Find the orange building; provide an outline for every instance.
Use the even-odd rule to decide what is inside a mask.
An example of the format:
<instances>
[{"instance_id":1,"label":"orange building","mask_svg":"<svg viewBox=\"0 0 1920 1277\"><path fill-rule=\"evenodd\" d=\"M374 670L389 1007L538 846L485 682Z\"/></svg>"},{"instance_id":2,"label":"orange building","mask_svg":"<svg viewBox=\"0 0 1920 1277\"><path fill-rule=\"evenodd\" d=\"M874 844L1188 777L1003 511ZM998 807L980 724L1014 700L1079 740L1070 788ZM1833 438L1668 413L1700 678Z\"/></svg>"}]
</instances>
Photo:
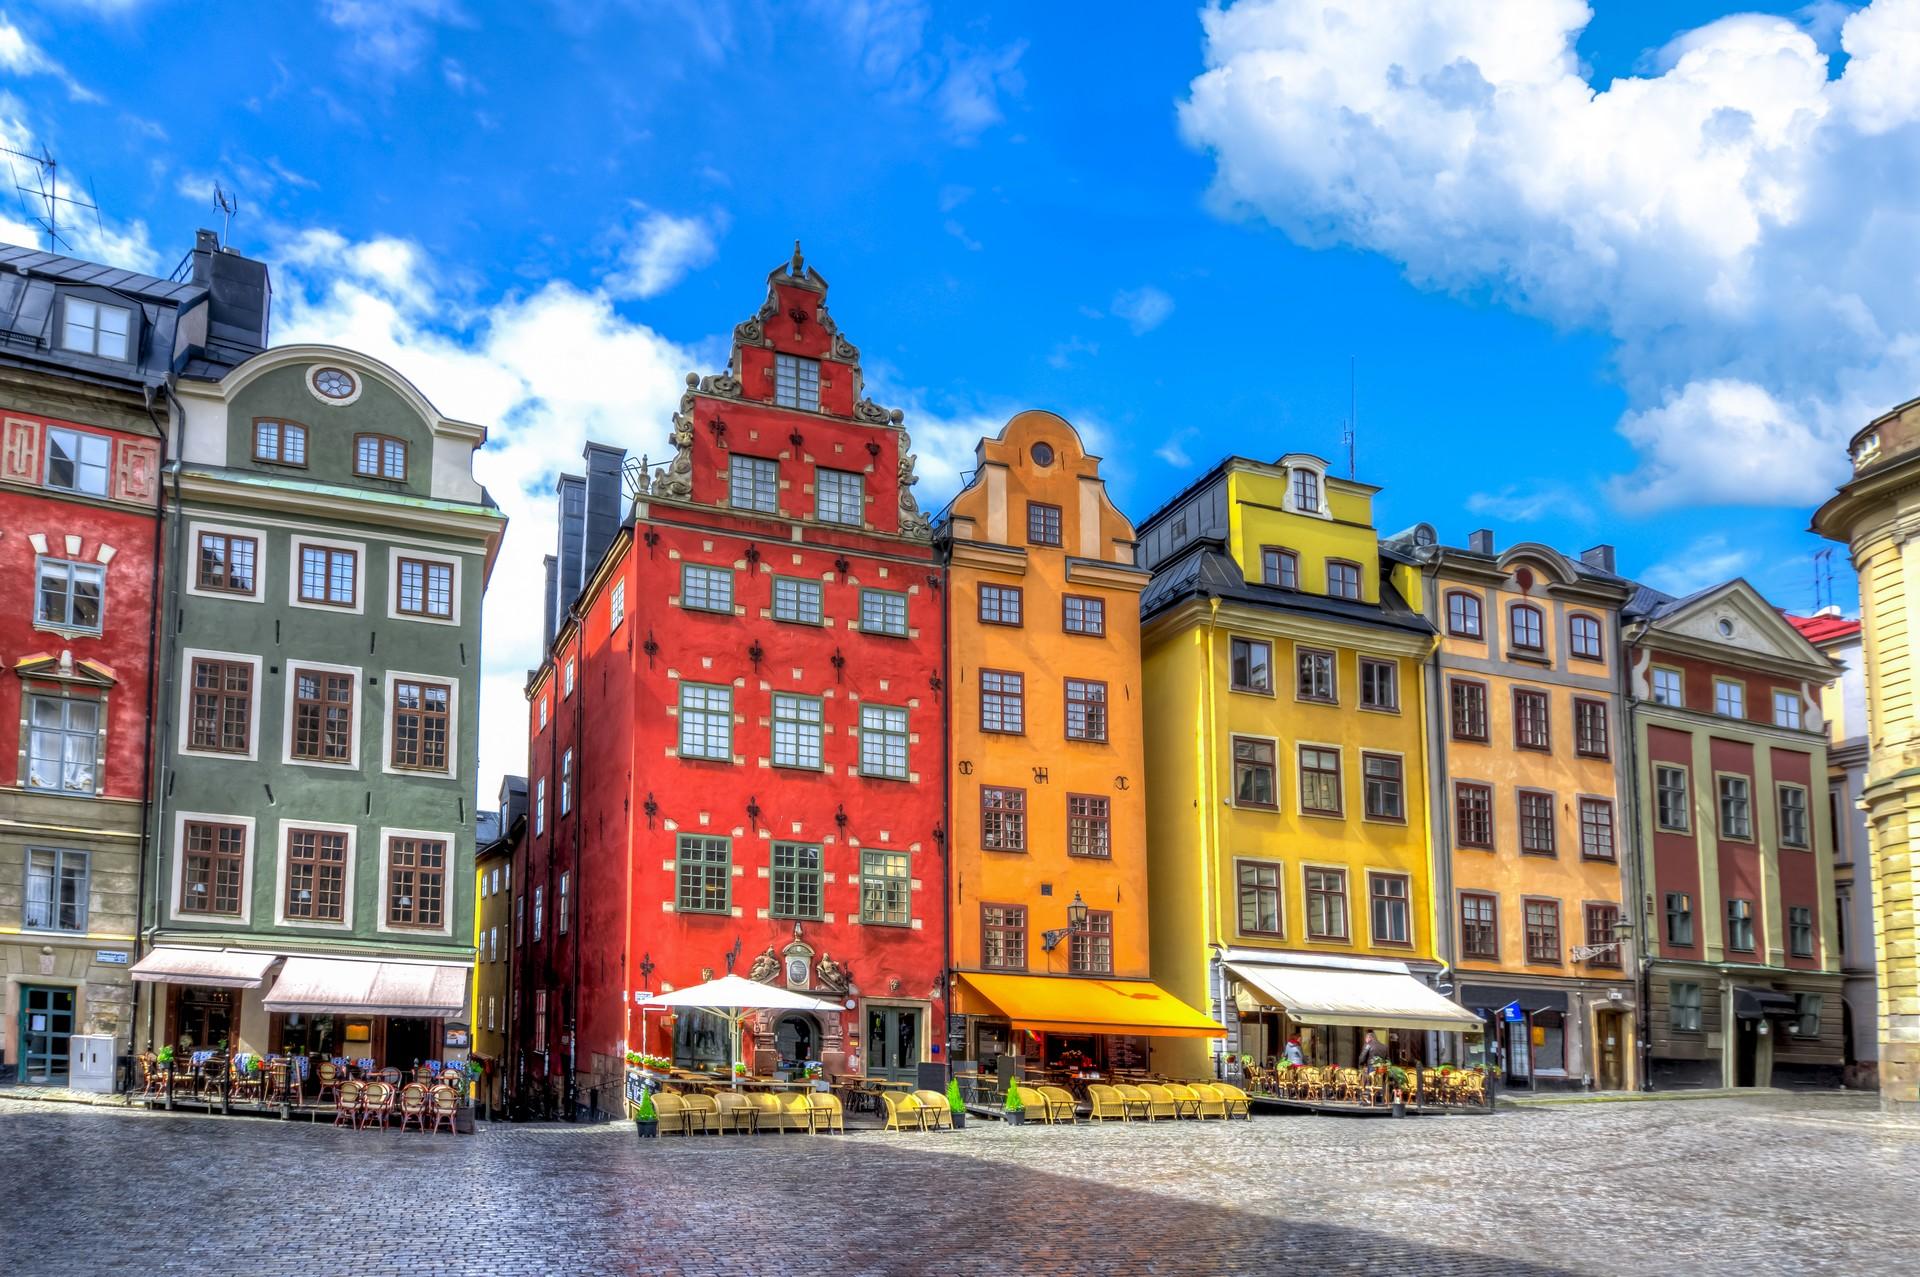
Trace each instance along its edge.
<instances>
[{"instance_id":1,"label":"orange building","mask_svg":"<svg viewBox=\"0 0 1920 1277\"><path fill-rule=\"evenodd\" d=\"M1225 1030L1150 983L1139 598L1149 574L1134 566L1134 528L1108 498L1098 465L1070 424L1049 412L1016 414L997 438L980 441L973 480L954 502L944 532L948 557L951 799L951 963L956 973L950 1034L955 1060L987 1063L1006 1055L1023 1057L1025 1067L1145 1068L1152 1035L1217 1036Z\"/></svg>"}]
</instances>

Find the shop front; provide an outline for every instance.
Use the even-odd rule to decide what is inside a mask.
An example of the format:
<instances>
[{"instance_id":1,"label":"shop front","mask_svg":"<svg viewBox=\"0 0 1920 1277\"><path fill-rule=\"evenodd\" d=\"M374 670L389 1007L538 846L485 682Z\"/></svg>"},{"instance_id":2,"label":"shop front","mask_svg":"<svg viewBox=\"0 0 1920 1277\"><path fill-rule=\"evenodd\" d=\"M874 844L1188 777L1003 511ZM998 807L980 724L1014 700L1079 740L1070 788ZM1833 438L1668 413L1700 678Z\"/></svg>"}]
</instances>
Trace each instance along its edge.
<instances>
[{"instance_id":1,"label":"shop front","mask_svg":"<svg viewBox=\"0 0 1920 1277\"><path fill-rule=\"evenodd\" d=\"M956 979L948 1036L957 1071L998 1079L1009 1070L1022 1076L1051 1078L1072 1089L1073 1084L1154 1072L1153 1040L1168 1038L1219 1038L1227 1032L1222 1025L1148 981L1074 976L1061 977L988 973L960 973Z\"/></svg>"},{"instance_id":2,"label":"shop front","mask_svg":"<svg viewBox=\"0 0 1920 1277\"><path fill-rule=\"evenodd\" d=\"M145 954L131 969L132 980L151 987L149 1035L152 1047L171 1046L185 1054L226 1048L247 1049L242 1032L242 1005L247 991L261 988L280 959L278 955L247 950L159 946Z\"/></svg>"},{"instance_id":3,"label":"shop front","mask_svg":"<svg viewBox=\"0 0 1920 1277\"><path fill-rule=\"evenodd\" d=\"M268 1051L272 1054L304 1054L373 1062L375 1066L407 1070L430 1061L462 1061L469 1045L465 1012L470 968L462 965L290 956L261 1006L267 1016Z\"/></svg>"},{"instance_id":4,"label":"shop front","mask_svg":"<svg viewBox=\"0 0 1920 1277\"><path fill-rule=\"evenodd\" d=\"M1461 984L1461 1002L1486 1024L1485 1057L1466 1061L1499 1066L1505 1087L1512 1090L1626 1090L1638 1086L1638 1067L1635 1059L1636 1005L1630 982L1563 982L1559 983Z\"/></svg>"},{"instance_id":5,"label":"shop front","mask_svg":"<svg viewBox=\"0 0 1920 1277\"><path fill-rule=\"evenodd\" d=\"M1240 1055L1266 1070L1287 1059L1287 1045L1297 1038L1305 1066L1357 1068L1370 1033L1381 1051L1375 1057L1404 1067L1432 1065L1461 1053L1447 1050L1435 1035L1479 1036L1483 1022L1414 976L1407 964L1398 961L1229 950L1222 962L1223 976L1232 983L1232 1001L1238 1016Z\"/></svg>"}]
</instances>

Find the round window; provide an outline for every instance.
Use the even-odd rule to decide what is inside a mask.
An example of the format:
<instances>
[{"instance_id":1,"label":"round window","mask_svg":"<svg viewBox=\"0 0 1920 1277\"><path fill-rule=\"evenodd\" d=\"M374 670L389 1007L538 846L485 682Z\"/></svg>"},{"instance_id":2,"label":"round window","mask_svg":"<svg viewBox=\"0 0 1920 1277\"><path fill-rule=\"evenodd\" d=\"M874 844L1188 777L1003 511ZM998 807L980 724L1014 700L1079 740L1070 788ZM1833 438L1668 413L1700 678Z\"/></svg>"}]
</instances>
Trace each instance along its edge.
<instances>
[{"instance_id":1,"label":"round window","mask_svg":"<svg viewBox=\"0 0 1920 1277\"><path fill-rule=\"evenodd\" d=\"M1730 637L1734 632L1734 623L1729 619L1722 618L1718 621L1717 626L1718 632L1724 637Z\"/></svg>"},{"instance_id":2,"label":"round window","mask_svg":"<svg viewBox=\"0 0 1920 1277\"><path fill-rule=\"evenodd\" d=\"M330 399L348 399L355 393L355 384L351 375L337 368L325 367L317 370L312 377L313 386L322 395Z\"/></svg>"},{"instance_id":3,"label":"round window","mask_svg":"<svg viewBox=\"0 0 1920 1277\"><path fill-rule=\"evenodd\" d=\"M1031 455L1035 464L1043 467L1053 464L1055 454L1051 445L1045 442L1038 442L1031 448Z\"/></svg>"}]
</instances>

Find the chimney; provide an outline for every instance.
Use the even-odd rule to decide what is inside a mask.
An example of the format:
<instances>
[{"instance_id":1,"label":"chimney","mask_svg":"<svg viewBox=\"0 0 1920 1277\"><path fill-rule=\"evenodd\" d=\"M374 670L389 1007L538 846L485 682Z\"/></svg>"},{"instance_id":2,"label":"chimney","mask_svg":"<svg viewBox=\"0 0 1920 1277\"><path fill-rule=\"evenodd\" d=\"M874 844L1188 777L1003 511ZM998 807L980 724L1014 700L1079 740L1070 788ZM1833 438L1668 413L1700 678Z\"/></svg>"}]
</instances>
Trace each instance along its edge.
<instances>
[{"instance_id":1,"label":"chimney","mask_svg":"<svg viewBox=\"0 0 1920 1277\"><path fill-rule=\"evenodd\" d=\"M209 229L198 230L193 255L193 281L209 289L207 343L252 355L264 350L268 344L271 303L271 285L267 266L220 245L217 235Z\"/></svg>"},{"instance_id":2,"label":"chimney","mask_svg":"<svg viewBox=\"0 0 1920 1277\"><path fill-rule=\"evenodd\" d=\"M545 589L544 596L544 633L545 643L550 645L557 632L559 582L558 577L558 562L556 556L547 554L544 558Z\"/></svg>"},{"instance_id":3,"label":"chimney","mask_svg":"<svg viewBox=\"0 0 1920 1277\"><path fill-rule=\"evenodd\" d=\"M559 589L556 596L556 618L563 625L566 612L577 596L583 582L585 558L586 506L587 485L584 477L576 475L560 475L557 486L559 509L559 537L557 549Z\"/></svg>"},{"instance_id":4,"label":"chimney","mask_svg":"<svg viewBox=\"0 0 1920 1277\"><path fill-rule=\"evenodd\" d=\"M1609 544L1600 544L1582 551L1580 555L1580 561L1587 566L1612 574L1616 572L1615 546Z\"/></svg>"},{"instance_id":5,"label":"chimney","mask_svg":"<svg viewBox=\"0 0 1920 1277\"><path fill-rule=\"evenodd\" d=\"M613 446L588 442L584 452L586 467L585 525L583 574L591 574L597 567L621 523L624 450Z\"/></svg>"},{"instance_id":6,"label":"chimney","mask_svg":"<svg viewBox=\"0 0 1920 1277\"><path fill-rule=\"evenodd\" d=\"M1490 556L1495 553L1494 533L1489 529L1480 529L1469 533L1468 548L1471 552Z\"/></svg>"}]
</instances>

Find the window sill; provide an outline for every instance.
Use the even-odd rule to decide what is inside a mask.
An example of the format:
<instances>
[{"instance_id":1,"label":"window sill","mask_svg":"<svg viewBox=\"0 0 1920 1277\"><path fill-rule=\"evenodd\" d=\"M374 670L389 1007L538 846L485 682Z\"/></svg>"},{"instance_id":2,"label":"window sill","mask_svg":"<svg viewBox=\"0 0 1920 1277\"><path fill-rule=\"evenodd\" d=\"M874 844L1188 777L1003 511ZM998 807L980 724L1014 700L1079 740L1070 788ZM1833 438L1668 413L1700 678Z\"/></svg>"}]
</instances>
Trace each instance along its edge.
<instances>
[{"instance_id":1,"label":"window sill","mask_svg":"<svg viewBox=\"0 0 1920 1277\"><path fill-rule=\"evenodd\" d=\"M1557 850L1540 850L1523 848L1520 849L1520 855L1538 859L1557 859Z\"/></svg>"},{"instance_id":2,"label":"window sill","mask_svg":"<svg viewBox=\"0 0 1920 1277\"><path fill-rule=\"evenodd\" d=\"M1575 752L1578 757L1601 761L1611 761L1611 752L1601 752L1576 748Z\"/></svg>"},{"instance_id":3,"label":"window sill","mask_svg":"<svg viewBox=\"0 0 1920 1277\"><path fill-rule=\"evenodd\" d=\"M1278 803L1268 804L1250 802L1234 801L1229 805L1238 810L1278 813L1280 809Z\"/></svg>"},{"instance_id":4,"label":"window sill","mask_svg":"<svg viewBox=\"0 0 1920 1277\"><path fill-rule=\"evenodd\" d=\"M1486 736L1477 737L1464 735L1452 735L1449 740L1453 743L1490 745L1490 737Z\"/></svg>"},{"instance_id":5,"label":"window sill","mask_svg":"<svg viewBox=\"0 0 1920 1277\"><path fill-rule=\"evenodd\" d=\"M1339 703L1338 699L1334 697L1304 696L1296 695L1295 699L1296 703L1338 707Z\"/></svg>"},{"instance_id":6,"label":"window sill","mask_svg":"<svg viewBox=\"0 0 1920 1277\"><path fill-rule=\"evenodd\" d=\"M1360 711L1397 716L1402 713L1401 706L1370 705L1362 703L1357 706Z\"/></svg>"},{"instance_id":7,"label":"window sill","mask_svg":"<svg viewBox=\"0 0 1920 1277\"><path fill-rule=\"evenodd\" d=\"M1551 668L1551 659L1541 650L1509 647L1506 659Z\"/></svg>"},{"instance_id":8,"label":"window sill","mask_svg":"<svg viewBox=\"0 0 1920 1277\"><path fill-rule=\"evenodd\" d=\"M1230 692L1274 698L1275 694L1271 688L1262 688L1244 685L1230 684Z\"/></svg>"},{"instance_id":9,"label":"window sill","mask_svg":"<svg viewBox=\"0 0 1920 1277\"><path fill-rule=\"evenodd\" d=\"M1583 852L1580 858L1583 863L1618 864L1618 857L1613 855L1604 856L1588 854Z\"/></svg>"},{"instance_id":10,"label":"window sill","mask_svg":"<svg viewBox=\"0 0 1920 1277\"><path fill-rule=\"evenodd\" d=\"M21 787L22 792L38 796L70 798L92 800L100 797L99 790L72 790L61 788L26 785Z\"/></svg>"},{"instance_id":11,"label":"window sill","mask_svg":"<svg viewBox=\"0 0 1920 1277\"><path fill-rule=\"evenodd\" d=\"M1338 820L1343 822L1346 818L1343 812L1335 812L1301 809L1298 814L1303 817L1307 817L1325 820Z\"/></svg>"},{"instance_id":12,"label":"window sill","mask_svg":"<svg viewBox=\"0 0 1920 1277\"><path fill-rule=\"evenodd\" d=\"M1369 814L1364 814L1362 820L1367 823L1404 827L1409 823L1404 816L1397 817Z\"/></svg>"}]
</instances>

